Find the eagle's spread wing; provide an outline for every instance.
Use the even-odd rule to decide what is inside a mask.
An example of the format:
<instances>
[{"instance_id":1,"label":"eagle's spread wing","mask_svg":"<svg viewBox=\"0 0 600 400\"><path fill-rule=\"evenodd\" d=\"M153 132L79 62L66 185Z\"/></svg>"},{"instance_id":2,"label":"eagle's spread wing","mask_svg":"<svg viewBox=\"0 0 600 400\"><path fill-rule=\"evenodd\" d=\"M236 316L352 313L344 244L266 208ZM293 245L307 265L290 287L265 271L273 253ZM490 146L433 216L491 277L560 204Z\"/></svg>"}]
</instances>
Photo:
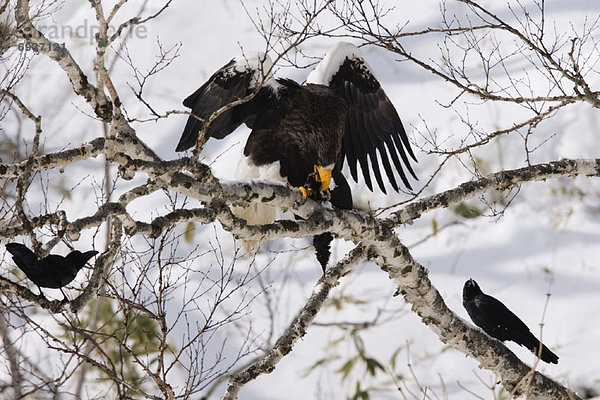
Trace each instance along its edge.
<instances>
[{"instance_id":1,"label":"eagle's spread wing","mask_svg":"<svg viewBox=\"0 0 600 400\"><path fill-rule=\"evenodd\" d=\"M258 88L270 84L273 79L270 71L272 64L271 59L263 53L255 52L242 54L234 59L213 74L205 84L184 100L183 104L192 110L175 151L182 151L194 146L197 142L198 135L213 114L234 101L242 99L250 95ZM205 136L220 139L231 133L241 124L253 116L251 109L245 102L225 110L218 114L210 123L206 129Z\"/></svg>"},{"instance_id":2,"label":"eagle's spread wing","mask_svg":"<svg viewBox=\"0 0 600 400\"><path fill-rule=\"evenodd\" d=\"M339 163L340 168L347 159L353 179L358 182L357 171L357 161L359 162L366 184L371 191L372 187L368 158L380 189L385 193L385 188L380 169L377 152L390 183L395 191L399 190L393 170L397 171L404 185L410 189L411 187L406 175L405 170L416 179L416 176L410 164L408 156L416 160L398 114L356 46L348 43L339 43L326 56L308 78L308 82L328 85L334 92L346 101L348 109L345 131Z\"/></svg>"}]
</instances>

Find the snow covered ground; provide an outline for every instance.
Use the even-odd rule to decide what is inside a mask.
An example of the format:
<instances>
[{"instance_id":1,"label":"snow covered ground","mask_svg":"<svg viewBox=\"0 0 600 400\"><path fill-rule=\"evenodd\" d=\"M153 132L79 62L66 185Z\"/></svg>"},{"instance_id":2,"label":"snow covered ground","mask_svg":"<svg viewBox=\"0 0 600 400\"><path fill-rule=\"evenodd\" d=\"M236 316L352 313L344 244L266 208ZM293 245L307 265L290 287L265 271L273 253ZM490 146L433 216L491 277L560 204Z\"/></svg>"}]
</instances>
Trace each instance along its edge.
<instances>
[{"instance_id":1,"label":"snow covered ground","mask_svg":"<svg viewBox=\"0 0 600 400\"><path fill-rule=\"evenodd\" d=\"M502 216L465 219L448 210L435 211L397 232L418 262L429 269L431 279L453 311L469 321L461 301L462 286L469 277L478 281L483 291L498 298L524 320L536 336L540 335L539 323L543 320L543 342L560 357L558 365L539 364L539 370L569 387L590 387L600 392L600 256L600 185L596 179L582 177L526 184ZM331 296L347 296L362 302L345 302L341 311L329 306L317 319L320 324L343 321L366 322L379 315L383 323L360 334L368 354L385 364L398 349L395 372L406 398L419 398L417 381L435 398L462 399L475 398L467 389L486 399L496 398L486 386L494 383L494 378L462 353L442 345L435 334L408 310L401 297L391 298L396 288L376 265L366 263L344 279ZM204 0L200 2L174 2L165 13L148 25L147 37L132 39L129 50L139 69L151 68L158 51L157 37L165 48L181 43L180 56L145 87L145 98L158 110L184 109L180 102L242 49L264 51L265 44L239 2L231 0ZM363 369L353 372L345 381L337 371L355 350L347 330L313 325L306 336L272 373L252 381L241 391L240 399L337 399L353 393L357 376L367 386L388 388L371 392L371 399L404 399L394 388L390 375L380 371L376 378L367 378ZM396 62L396 56L376 47L363 47L362 51L397 109L411 138L422 146L424 124L452 142L467 132L452 110L440 106L456 96L455 88L408 62ZM44 114L45 152L52 152L99 136L99 125L88 118L86 104L68 93L68 81L47 59L35 58L30 75L19 87L19 94L36 113ZM301 306L321 272L306 239L265 244L256 261L275 300L275 331L280 333ZM532 154L532 163L564 158L600 158L598 112L587 105L573 105L539 126L533 140L542 143L547 136L556 135ZM133 124L140 138L167 160L177 157L174 148L187 116L177 115L154 122ZM212 165L217 176L227 179L232 177L249 130L242 128L223 141L208 141L203 151L204 161ZM515 135L498 139L477 153L490 172L524 166L523 139ZM577 29L585 17L598 18L598 1L577 0L567 3L555 0L546 2L547 20L566 30L570 20ZM440 24L437 1L398 3L410 31ZM149 114L127 87L135 84L130 68L120 60L113 74L129 116L143 118ZM478 106L472 118L484 126L510 127L516 115L510 106L493 104ZM470 177L458 163L449 164L424 195L451 188ZM401 202L406 195L370 193L359 184L353 192L357 202L374 208ZM230 263L234 246L231 235L215 226L197 228L195 243L219 240ZM242 322L258 336L268 328L265 300L260 296L250 307L250 314ZM87 6L67 2L54 19L73 25L94 18ZM66 202L70 215L89 213L96 203L80 186ZM415 149L417 156L418 189L436 169L440 158ZM101 162L93 160L78 164L67 177L56 174L69 186L81 179L91 185L86 170L102 168ZM69 41L76 59L90 72L93 51L84 40ZM320 58L336 40L320 37L302 45L304 54ZM424 37L407 43L422 55L438 56L434 38ZM149 201L131 204L137 218L145 218L154 201L158 210L164 199L154 195ZM303 81L311 69L280 68L275 74ZM339 357L323 368L307 373L311 366L325 356L334 354ZM508 346L525 362L534 362L530 352L510 342ZM233 350L244 337L232 327L225 333ZM335 259L341 258L351 248L347 243L335 243ZM266 1L246 1L251 14L266 5ZM430 237L434 220L438 227L457 222ZM240 275L249 261L248 256L239 260ZM489 214L484 203L476 200L470 203ZM341 337L348 339L336 345L331 343ZM505 3L495 5L501 11Z\"/></svg>"}]
</instances>

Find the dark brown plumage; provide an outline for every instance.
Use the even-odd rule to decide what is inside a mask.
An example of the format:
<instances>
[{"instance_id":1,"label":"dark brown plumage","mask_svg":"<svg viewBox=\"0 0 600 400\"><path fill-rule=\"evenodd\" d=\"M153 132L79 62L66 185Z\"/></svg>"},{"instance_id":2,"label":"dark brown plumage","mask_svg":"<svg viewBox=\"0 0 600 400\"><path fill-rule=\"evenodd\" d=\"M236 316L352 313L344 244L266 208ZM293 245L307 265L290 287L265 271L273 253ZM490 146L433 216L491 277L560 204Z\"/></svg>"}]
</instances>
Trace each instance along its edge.
<instances>
[{"instance_id":1,"label":"dark brown plumage","mask_svg":"<svg viewBox=\"0 0 600 400\"><path fill-rule=\"evenodd\" d=\"M268 56L261 53L245 53L235 58L218 70L197 90L182 103L192 110L176 149L180 152L196 145L200 131L206 138L222 139L244 123L252 130L243 151L254 174L243 176L261 178L260 167L277 166L280 179L301 189L304 195L327 190L333 177L335 187L330 195L332 204L341 208L353 208L350 189L341 171L346 160L354 181L359 182L357 163L368 188L373 191L371 173L384 193L386 188L381 169L385 172L389 184L395 191L399 191L396 175L409 190L408 174L416 179L409 158L416 160L398 114L356 46L342 42L334 47L309 76L306 84L302 85L288 79L274 78L271 73L272 63ZM258 206L248 210L240 210L237 214L251 224L272 223L273 213L263 218ZM323 266L328 258L328 249L323 248L320 259ZM316 243L329 243L331 239L323 238Z\"/></svg>"},{"instance_id":2,"label":"dark brown plumage","mask_svg":"<svg viewBox=\"0 0 600 400\"><path fill-rule=\"evenodd\" d=\"M246 53L235 58L213 74L206 83L184 100L184 105L192 109L176 150L182 151L194 146L200 132L213 114L218 114L206 127L205 138L224 138L243 123L252 129L243 153L257 166L281 162L280 173L291 185L302 186L309 174L313 173L315 165L334 167L341 171L344 161L348 161L353 178L358 181L357 162L360 166L366 183L372 191L371 172L375 177L381 190L386 193L380 167L381 163L391 185L397 192L399 188L394 175L396 171L407 188L411 188L405 169L416 180L409 158L415 158L398 114L356 47L347 43L339 43L327 56L309 77L310 83L302 85L288 79L274 79L271 73L272 64L268 56L261 53ZM245 98L243 103L227 108L231 103Z\"/></svg>"},{"instance_id":3,"label":"dark brown plumage","mask_svg":"<svg viewBox=\"0 0 600 400\"><path fill-rule=\"evenodd\" d=\"M244 154L257 165L262 165L280 162L280 175L286 178L290 185L298 187L304 185L308 176L314 172L314 165L334 167L338 157L344 132L343 127L347 107L342 99L333 95L327 87L311 84L302 86L293 81L283 79L278 81L281 86L277 89L279 98L284 99L269 119L257 118L251 125L253 130L246 143ZM315 119L314 116L320 113L328 117Z\"/></svg>"}]
</instances>

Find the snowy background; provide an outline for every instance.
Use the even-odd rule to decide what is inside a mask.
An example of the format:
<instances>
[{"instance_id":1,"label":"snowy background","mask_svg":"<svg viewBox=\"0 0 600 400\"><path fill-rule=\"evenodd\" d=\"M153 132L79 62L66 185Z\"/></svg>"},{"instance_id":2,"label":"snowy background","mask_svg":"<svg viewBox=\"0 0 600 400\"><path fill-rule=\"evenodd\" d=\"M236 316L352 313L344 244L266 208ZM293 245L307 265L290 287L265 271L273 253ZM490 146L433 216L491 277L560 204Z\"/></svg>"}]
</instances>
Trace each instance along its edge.
<instances>
[{"instance_id":1,"label":"snowy background","mask_svg":"<svg viewBox=\"0 0 600 400\"><path fill-rule=\"evenodd\" d=\"M564 179L523 185L517 197L501 216L466 219L446 209L426 214L412 225L397 230L417 261L429 269L431 279L453 311L469 321L461 299L463 283L473 277L485 292L501 300L525 321L537 337L543 317L543 342L560 357L558 365L539 364L538 370L567 386L600 389L600 202L600 185L595 178ZM344 279L331 296L348 298L341 311L329 306L317 318L317 323L372 321L378 314L382 323L359 334L369 355L386 364L395 355L395 372L403 375L402 388L418 393L415 377L434 399L445 391L449 399L476 398L464 388L486 399L495 398L486 386L494 383L493 375L477 368L477 362L440 343L436 335L413 314L400 297L392 298L395 288L388 276L373 264L365 263ZM158 38L164 48L180 45L179 55L169 67L148 81L143 94L156 110L184 109L180 103L216 70L243 50L264 50L265 45L239 1L232 0L175 1L163 15L147 24L148 31L129 41L128 50L140 71L152 67L158 54ZM335 399L353 393L357 377L367 387L387 389L370 392L373 399L403 399L385 372L371 379L358 367L345 381L338 371L355 350L347 330L315 325L271 374L261 376L242 389L240 399ZM361 50L399 112L411 140L423 148L424 121L450 148L467 130L453 110L440 106L456 97L456 88L409 62L397 62L395 55L378 48L364 46ZM69 91L69 82L52 62L41 56L34 58L30 71L16 92L35 114L43 114L44 152L54 152L101 136L100 123L90 119L87 105ZM255 262L275 304L275 335L285 327L309 295L321 271L306 240L282 240L265 244ZM600 158L599 113L586 103L567 107L537 128L533 140L543 144L531 155L534 163L564 158ZM102 160L89 160L70 167L69 174L52 173L49 186L58 181L68 188L82 182L68 199L51 201L49 208L66 208L70 218L92 212L97 203L90 187L96 188L102 167ZM175 115L158 121L132 124L140 138L165 159L180 157L173 151L187 116ZM219 178L232 178L248 132L245 126L223 141L209 141L201 154ZM546 19L565 32L599 16L598 0L555 1L546 1ZM487 173L524 166L523 138L516 135L497 139L476 153L485 163ZM233 353L243 339L243 333L250 325L259 347L269 322L265 298L254 300L241 324L218 333L227 337ZM413 30L439 26L440 14L437 1L397 2L397 16ZM129 86L137 87L130 67L119 59L112 75L129 117L146 118L149 112L133 95ZM485 104L474 107L471 119L486 127L507 128L517 121L513 105ZM47 20L47 24L77 26L95 20L87 4L68 0ZM221 243L227 264L232 262L236 241L216 224L196 228L194 243ZM460 164L449 163L423 195L434 194L471 178ZM407 195L371 193L358 183L354 191L355 203L376 208L401 202ZM91 73L93 51L88 39L64 38L67 45L84 70ZM440 158L413 147L418 157L416 190L423 184L436 169ZM142 220L159 213L165 198L157 195L131 205L130 212ZM407 41L406 46L422 57L439 58L435 37L421 36ZM321 58L335 39L317 38L302 45L303 54ZM311 69L280 67L275 74L303 81ZM513 343L506 344L527 364L535 359L529 351ZM3 121L2 134L11 135L17 130L10 117ZM336 241L334 259L339 259L352 247ZM328 355L339 358L309 373L312 365ZM247 0L246 7L252 15L267 2ZM249 257L237 257L235 266L243 273L251 261ZM25 123L23 142L31 141L33 130ZM142 182L143 178L117 187L117 193ZM42 192L34 187L28 195L31 205ZM468 203L489 214L484 202L475 201ZM453 224L432 236L434 222L438 226ZM100 237L88 238L100 247ZM503 13L503 3L497 3L496 8ZM131 5L125 16L138 8ZM335 345L331 343L341 338L347 339ZM465 10L454 4L457 13ZM221 388L212 395L220 397Z\"/></svg>"}]
</instances>

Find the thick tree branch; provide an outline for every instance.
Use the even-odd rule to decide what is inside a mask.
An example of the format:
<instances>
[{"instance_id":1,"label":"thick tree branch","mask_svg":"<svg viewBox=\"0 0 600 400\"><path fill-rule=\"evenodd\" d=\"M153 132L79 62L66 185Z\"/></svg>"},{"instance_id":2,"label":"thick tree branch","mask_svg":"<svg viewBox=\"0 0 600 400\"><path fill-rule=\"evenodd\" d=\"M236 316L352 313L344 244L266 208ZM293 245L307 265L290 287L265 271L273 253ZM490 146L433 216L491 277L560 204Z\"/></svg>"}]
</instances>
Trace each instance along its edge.
<instances>
[{"instance_id":1,"label":"thick tree branch","mask_svg":"<svg viewBox=\"0 0 600 400\"><path fill-rule=\"evenodd\" d=\"M526 394L528 399L582 400L575 393L542 374L538 372L532 372L530 367L521 361L506 347L500 342L492 338L466 323L447 307L442 297L429 280L426 269L415 261L406 247L400 243L396 236L391 233L382 237L379 243L372 243L380 257L376 260L398 285L398 292L427 325L435 332L443 343L449 344L456 349L479 361L481 367L491 371L499 378L506 389L516 397ZM531 379L526 379L531 375Z\"/></svg>"},{"instance_id":2,"label":"thick tree branch","mask_svg":"<svg viewBox=\"0 0 600 400\"><path fill-rule=\"evenodd\" d=\"M291 351L295 343L306 334L308 328L326 301L332 288L338 284L341 277L349 273L354 266L368 258L368 252L360 244L347 255L347 256L324 274L316 284L311 295L304 306L290 325L279 338L273 347L255 362L240 372L236 372L230 379L225 393L221 400L230 400L237 399L238 394L243 385L254 379L261 374L272 372L280 360Z\"/></svg>"},{"instance_id":3,"label":"thick tree branch","mask_svg":"<svg viewBox=\"0 0 600 400\"><path fill-rule=\"evenodd\" d=\"M425 213L450 206L492 190L506 190L526 182L575 175L600 176L600 160L563 160L495 173L427 198L414 200L382 220L369 213L334 209L310 200L302 201L298 191L290 187L262 182L220 182L208 167L196 161L201 148L202 134L191 158L163 161L138 138L121 114L120 100L104 59L107 48L127 27L144 22L137 17L124 22L112 36L108 37L108 24L125 1L118 2L106 17L100 0L90 1L101 29L97 37L95 67L101 82L98 87L91 84L68 50L47 39L33 24L28 0L17 0L15 14L20 38L40 46L41 52L58 63L69 79L76 94L84 98L100 119L111 126L106 138L99 138L75 148L51 154L38 155L37 144L27 160L17 164L0 164L0 178L18 181L15 206L19 224L11 220L0 226L0 237L30 235L38 253L42 246L35 231L49 226L53 236L45 245L48 251L62 239L77 240L83 231L111 222L108 248L97 258L89 281L79 296L70 302L50 301L1 276L0 290L36 303L53 313L80 311L98 293L123 246L124 237L139 235L157 239L179 223L192 221L205 224L217 221L229 232L244 240L269 240L284 237L306 237L326 231L358 245L344 259L328 270L316 285L310 298L272 348L256 361L230 376L224 399L235 399L243 386L261 374L270 373L304 335L339 279L361 261L373 258L396 284L404 299L441 340L478 361L481 367L492 371L510 392L534 399L580 399L575 394L523 363L503 345L466 323L450 310L429 279L426 269L416 261L394 232L395 228L419 218ZM462 0L476 13L488 15L480 25L447 29L430 29L412 33L416 36L439 32L449 35L498 30L507 31L542 56L556 82L545 95L511 96L519 88L513 81L507 86L488 86L488 81L477 84L459 68L424 61L403 48L398 39L412 34L390 31L364 11L362 2L354 3L359 17L347 20L346 28L377 45L391 50L453 84L463 93L470 93L486 100L510 102L527 106L535 113L533 117L509 128L486 134L461 149L444 153L455 154L486 144L494 137L517 129L535 125L562 107L577 101L586 101L598 108L598 95L586 82L574 55L576 41L572 42L570 69L537 41L470 1ZM108 201L91 214L69 222L65 210L29 217L30 210L23 206L29 177L36 171L66 168L71 164L105 154L108 163L119 168L120 178L130 179L141 173L147 177L146 183L126 191L115 201ZM184 195L201 201L202 207L173 210L148 222L137 221L128 210L129 203L160 190ZM315 18L328 9L335 13L334 1L306 3L300 29L286 31L277 43L286 45L278 60L310 37L322 34ZM279 207L305 218L301 221L278 221L269 225L253 226L232 214L231 207L258 201ZM57 349L94 365L116 382L121 378L114 364L100 362L61 339ZM124 353L131 356L169 398L176 396L165 377L170 367L154 372L131 347L123 346ZM41 120L30 112L16 96L4 91L36 125L36 144L41 130ZM87 336L106 359L110 359L90 332L72 328L73 332ZM273 20L259 29L285 29L288 20ZM144 309L125 298L119 298L120 303L138 311ZM137 393L152 396L126 381L121 383ZM572 93L559 84L566 80L575 85ZM163 350L166 346L167 328L162 319ZM167 294L161 292L156 301L160 303ZM170 0L153 17L170 6ZM275 31L265 31L272 40ZM179 363L184 350L175 357ZM161 314L148 312L151 318ZM49 337L53 335L38 326ZM200 337L200 330L193 339Z\"/></svg>"},{"instance_id":4,"label":"thick tree branch","mask_svg":"<svg viewBox=\"0 0 600 400\"><path fill-rule=\"evenodd\" d=\"M480 179L463 183L457 187L435 195L418 200L401 208L390 216L386 221L396 226L408 223L420 217L423 213L452 206L492 190L507 190L525 182L546 180L563 176L600 176L600 159L561 159L563 160L528 166L513 170L507 170L494 173Z\"/></svg>"}]
</instances>

